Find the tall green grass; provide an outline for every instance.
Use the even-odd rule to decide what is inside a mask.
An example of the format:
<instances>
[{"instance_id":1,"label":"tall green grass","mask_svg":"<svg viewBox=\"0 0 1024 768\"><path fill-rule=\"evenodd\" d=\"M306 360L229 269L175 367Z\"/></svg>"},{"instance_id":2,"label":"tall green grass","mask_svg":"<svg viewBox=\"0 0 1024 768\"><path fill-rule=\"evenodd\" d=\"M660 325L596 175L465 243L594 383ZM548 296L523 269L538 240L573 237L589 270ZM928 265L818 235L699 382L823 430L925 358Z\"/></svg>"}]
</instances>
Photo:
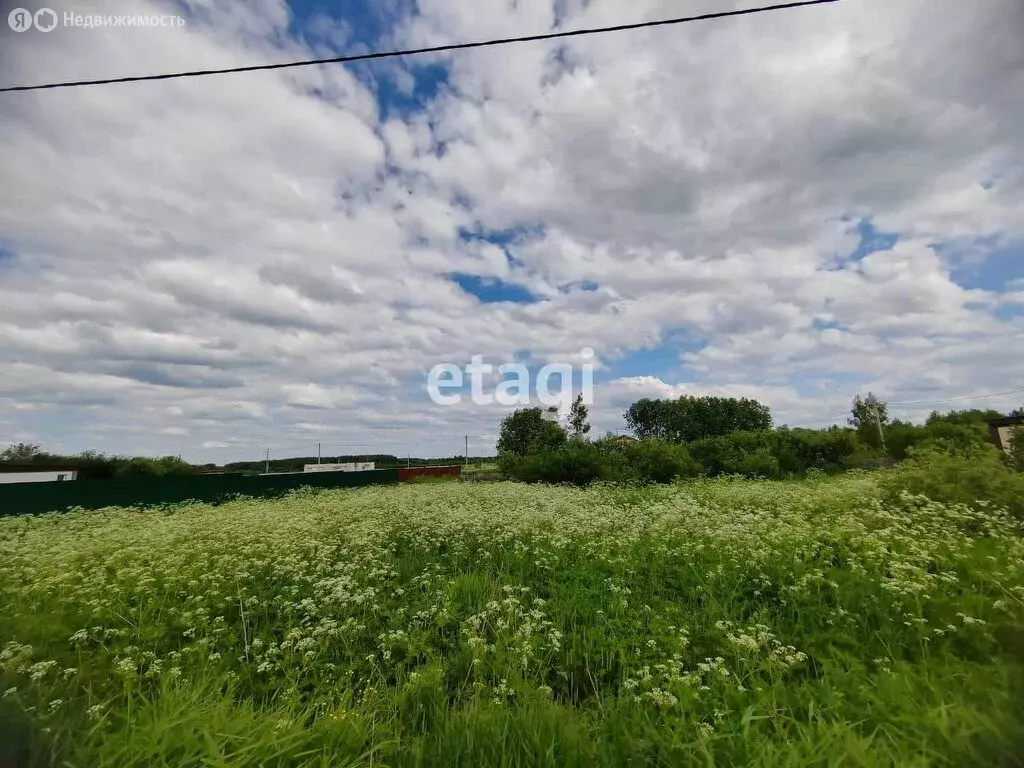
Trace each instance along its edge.
<instances>
[{"instance_id":1,"label":"tall green grass","mask_svg":"<svg viewBox=\"0 0 1024 768\"><path fill-rule=\"evenodd\" d=\"M435 484L298 494L280 501L246 501L157 512L119 510L0 520L0 728L0 765L139 766L318 766L869 765L1012 766L1024 752L1018 705L1024 700L1024 551L1018 523L994 507L943 504L906 496L885 503L877 476L862 474L793 482L718 480L648 488L597 485L587 490L511 484Z\"/></svg>"}]
</instances>

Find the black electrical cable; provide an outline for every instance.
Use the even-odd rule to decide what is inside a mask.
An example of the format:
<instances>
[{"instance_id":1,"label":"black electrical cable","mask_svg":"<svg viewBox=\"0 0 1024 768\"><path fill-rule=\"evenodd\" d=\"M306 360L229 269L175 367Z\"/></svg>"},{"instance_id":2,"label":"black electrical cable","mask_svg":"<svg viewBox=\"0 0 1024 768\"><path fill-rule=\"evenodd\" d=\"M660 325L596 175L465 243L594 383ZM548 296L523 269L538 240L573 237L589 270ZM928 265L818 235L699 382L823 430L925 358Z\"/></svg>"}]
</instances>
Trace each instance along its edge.
<instances>
[{"instance_id":1,"label":"black electrical cable","mask_svg":"<svg viewBox=\"0 0 1024 768\"><path fill-rule=\"evenodd\" d=\"M805 0L784 4L705 14L694 16L651 21L597 28L583 29L527 36L396 51L378 52L328 58L220 69L190 71L160 74L50 83L36 85L0 87L0 93L7 92L30 91L136 82L164 80L234 73L261 71L327 64L342 64L388 58L454 51L529 42L542 41L681 24L685 23L740 16L839 2L839 0Z\"/></svg>"}]
</instances>

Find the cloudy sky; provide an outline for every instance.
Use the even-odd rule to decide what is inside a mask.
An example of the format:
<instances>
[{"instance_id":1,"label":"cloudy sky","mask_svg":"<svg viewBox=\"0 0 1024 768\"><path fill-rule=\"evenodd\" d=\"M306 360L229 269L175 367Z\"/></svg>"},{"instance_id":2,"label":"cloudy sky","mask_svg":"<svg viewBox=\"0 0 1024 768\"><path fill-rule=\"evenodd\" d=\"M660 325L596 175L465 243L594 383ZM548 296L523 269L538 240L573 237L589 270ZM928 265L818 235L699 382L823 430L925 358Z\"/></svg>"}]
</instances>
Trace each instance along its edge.
<instances>
[{"instance_id":1,"label":"cloudy sky","mask_svg":"<svg viewBox=\"0 0 1024 768\"><path fill-rule=\"evenodd\" d=\"M440 362L574 361L586 346L598 354L594 430L623 430L622 410L638 397L707 393L756 397L772 407L777 424L823 426L839 421L853 394L872 390L891 401L893 416L920 419L932 408L1020 406L1024 395L932 402L1024 389L1024 3L1003 0L845 0L837 4L673 27L364 64L0 95L0 443L28 440L52 450L180 455L203 462L310 453L388 452L439 455L491 452L501 406L436 406L425 395L426 372ZM80 14L181 14L183 27L11 30L0 19L0 85L236 66L625 23L756 5L748 0L281 0L82 3L51 8Z\"/></svg>"}]
</instances>

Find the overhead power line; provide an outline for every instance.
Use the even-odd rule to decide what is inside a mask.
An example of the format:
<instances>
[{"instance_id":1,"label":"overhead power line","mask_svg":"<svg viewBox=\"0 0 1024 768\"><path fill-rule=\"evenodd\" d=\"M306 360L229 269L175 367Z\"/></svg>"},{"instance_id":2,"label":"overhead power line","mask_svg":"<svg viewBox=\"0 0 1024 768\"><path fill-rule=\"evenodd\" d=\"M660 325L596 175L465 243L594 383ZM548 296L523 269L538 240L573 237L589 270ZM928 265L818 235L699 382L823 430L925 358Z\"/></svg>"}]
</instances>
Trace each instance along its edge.
<instances>
[{"instance_id":1,"label":"overhead power line","mask_svg":"<svg viewBox=\"0 0 1024 768\"><path fill-rule=\"evenodd\" d=\"M930 404L975 400L1024 393L1024 389L1018 389L1005 392L993 393L935 400L905 401L889 402L888 405L907 405Z\"/></svg>"},{"instance_id":2,"label":"overhead power line","mask_svg":"<svg viewBox=\"0 0 1024 768\"><path fill-rule=\"evenodd\" d=\"M28 91L186 78L223 74L262 71L328 64L342 64L389 58L429 54L584 36L665 26L732 17L736 17L839 2L839 0L805 0L794 2L737 10L603 27L582 29L525 36L394 51L379 52L290 62L219 69L186 71L182 72L29 85L0 87L0 92Z\"/></svg>"},{"instance_id":3,"label":"overhead power line","mask_svg":"<svg viewBox=\"0 0 1024 768\"><path fill-rule=\"evenodd\" d=\"M930 400L906 401L882 401L888 406L921 405L928 405L967 401L1000 397L1024 393L1024 389L1018 389L1009 391L959 397ZM805 420L793 426L797 427L835 420L850 415L850 410L842 413L831 416Z\"/></svg>"}]
</instances>

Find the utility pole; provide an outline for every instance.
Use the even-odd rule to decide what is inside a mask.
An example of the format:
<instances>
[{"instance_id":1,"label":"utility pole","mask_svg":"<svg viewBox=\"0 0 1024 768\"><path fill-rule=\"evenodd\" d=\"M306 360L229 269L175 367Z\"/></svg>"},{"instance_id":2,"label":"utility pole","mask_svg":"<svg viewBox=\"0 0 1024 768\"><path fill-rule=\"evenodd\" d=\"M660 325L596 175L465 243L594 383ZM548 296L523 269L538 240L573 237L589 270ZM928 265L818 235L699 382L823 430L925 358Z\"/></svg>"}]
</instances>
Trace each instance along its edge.
<instances>
[{"instance_id":1,"label":"utility pole","mask_svg":"<svg viewBox=\"0 0 1024 768\"><path fill-rule=\"evenodd\" d=\"M887 458L887 451L883 427L881 421L877 404L876 404L873 410L875 416L880 438L883 453Z\"/></svg>"},{"instance_id":2,"label":"utility pole","mask_svg":"<svg viewBox=\"0 0 1024 768\"><path fill-rule=\"evenodd\" d=\"M270 448L268 447L266 452L266 456L265 473L269 473L270 452Z\"/></svg>"},{"instance_id":3,"label":"utility pole","mask_svg":"<svg viewBox=\"0 0 1024 768\"><path fill-rule=\"evenodd\" d=\"M465 437L465 448L464 461L464 465L468 467L469 462L468 461L468 434Z\"/></svg>"},{"instance_id":4,"label":"utility pole","mask_svg":"<svg viewBox=\"0 0 1024 768\"><path fill-rule=\"evenodd\" d=\"M318 465L321 464L321 443L318 442Z\"/></svg>"}]
</instances>

